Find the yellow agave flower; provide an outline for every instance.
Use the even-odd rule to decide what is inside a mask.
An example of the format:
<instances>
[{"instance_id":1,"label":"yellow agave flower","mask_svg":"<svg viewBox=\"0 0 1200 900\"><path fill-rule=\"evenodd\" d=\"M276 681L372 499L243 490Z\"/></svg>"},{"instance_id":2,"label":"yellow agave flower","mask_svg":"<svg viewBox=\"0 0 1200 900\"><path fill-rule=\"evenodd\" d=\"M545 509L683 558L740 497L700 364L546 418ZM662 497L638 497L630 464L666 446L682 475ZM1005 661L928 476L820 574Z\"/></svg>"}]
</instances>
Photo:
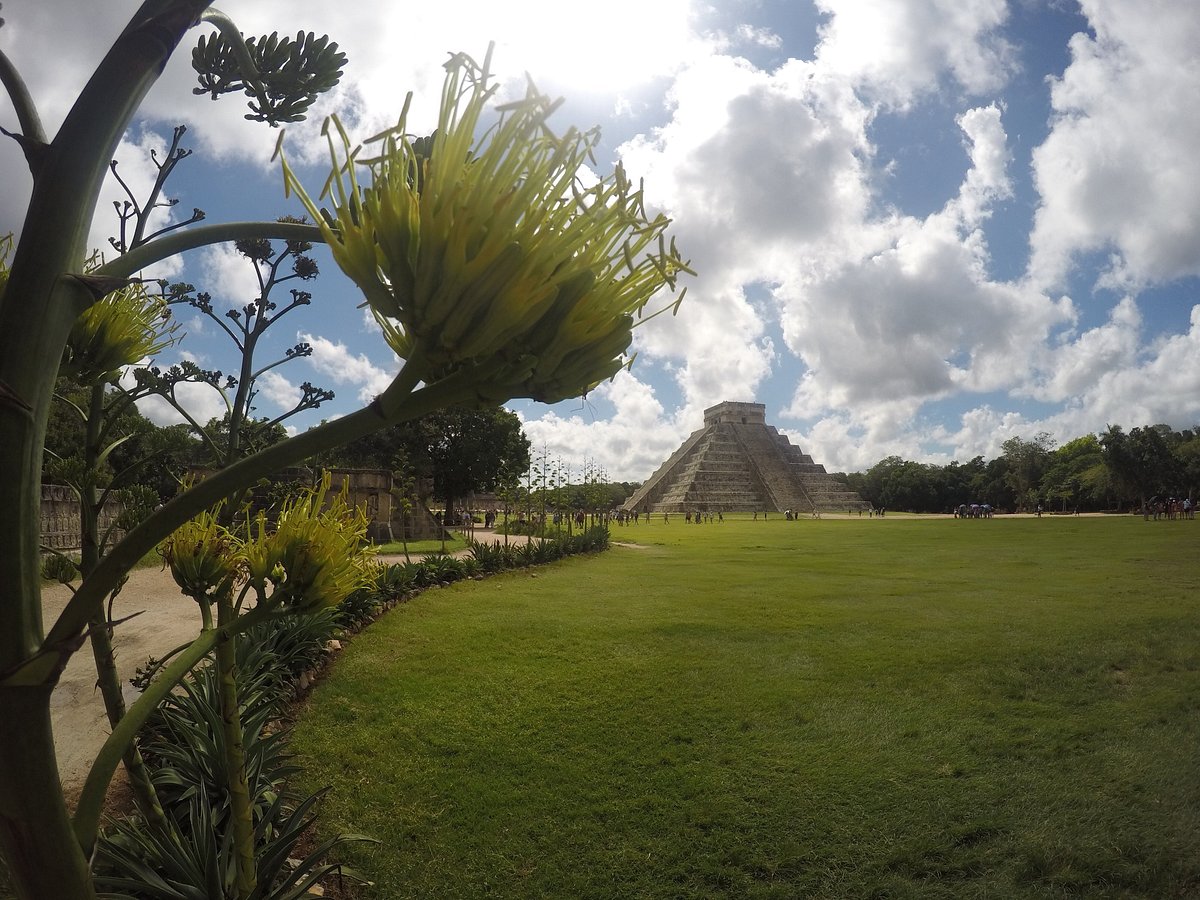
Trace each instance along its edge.
<instances>
[{"instance_id":1,"label":"yellow agave flower","mask_svg":"<svg viewBox=\"0 0 1200 900\"><path fill-rule=\"evenodd\" d=\"M326 472L319 487L301 493L285 503L280 513L275 531L268 536L262 528L248 546L258 545L249 561L251 574L262 573L276 583L276 596L298 611L309 611L337 604L355 590L368 584L370 551L365 542L367 519L362 511L347 504L344 491L334 496L327 506L321 508L330 485L330 476Z\"/></svg>"},{"instance_id":2,"label":"yellow agave flower","mask_svg":"<svg viewBox=\"0 0 1200 900\"><path fill-rule=\"evenodd\" d=\"M245 565L248 579L253 583L261 585L268 579L277 581L282 580L283 574L276 556L272 539L273 534L268 531L265 514L260 510L252 520L247 513L246 536L240 552Z\"/></svg>"},{"instance_id":3,"label":"yellow agave flower","mask_svg":"<svg viewBox=\"0 0 1200 900\"><path fill-rule=\"evenodd\" d=\"M11 253L13 245L13 235L10 233L0 237L0 297L2 297L8 282L9 276L9 271L8 258Z\"/></svg>"},{"instance_id":4,"label":"yellow agave flower","mask_svg":"<svg viewBox=\"0 0 1200 900\"><path fill-rule=\"evenodd\" d=\"M213 591L223 584L232 584L238 573L238 541L217 520L217 509L204 511L178 528L163 544L160 551L183 593L200 603L211 603Z\"/></svg>"},{"instance_id":5,"label":"yellow agave flower","mask_svg":"<svg viewBox=\"0 0 1200 900\"><path fill-rule=\"evenodd\" d=\"M69 375L82 383L113 380L123 368L155 354L175 341L176 324L170 320L168 309L163 301L148 294L143 284L135 283L110 293L91 305L74 323L64 351L61 373Z\"/></svg>"},{"instance_id":6,"label":"yellow agave flower","mask_svg":"<svg viewBox=\"0 0 1200 900\"><path fill-rule=\"evenodd\" d=\"M619 165L611 177L597 179L586 165L599 138L596 130L555 136L544 123L556 105L530 85L524 100L498 107L499 119L476 137L491 95L490 52L482 67L461 53L448 61L437 129L430 138L413 139L406 128L410 94L397 126L367 141L378 152L368 157L351 145L337 118L325 122L333 169L322 195L333 209L320 210L283 159L286 189L295 191L321 227L339 265L361 288L390 345L428 383L466 364L485 364L493 373L480 398L496 403L520 395L551 402L584 392L622 367L635 319L664 284L674 290L678 273L692 271L666 236L668 218L646 216L641 188L635 189ZM369 184L360 184L360 167L370 174Z\"/></svg>"}]
</instances>

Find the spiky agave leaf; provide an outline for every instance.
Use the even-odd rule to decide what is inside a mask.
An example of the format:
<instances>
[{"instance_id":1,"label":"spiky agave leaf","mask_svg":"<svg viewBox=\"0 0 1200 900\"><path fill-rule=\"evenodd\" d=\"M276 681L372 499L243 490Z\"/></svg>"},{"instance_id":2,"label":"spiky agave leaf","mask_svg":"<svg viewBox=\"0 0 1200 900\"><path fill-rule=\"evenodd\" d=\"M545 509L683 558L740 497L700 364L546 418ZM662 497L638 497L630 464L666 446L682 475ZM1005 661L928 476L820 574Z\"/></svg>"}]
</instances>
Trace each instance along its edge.
<instances>
[{"instance_id":1,"label":"spiky agave leaf","mask_svg":"<svg viewBox=\"0 0 1200 900\"><path fill-rule=\"evenodd\" d=\"M482 66L461 53L448 61L437 129L430 138L413 139L407 128L408 101L397 125L366 142L373 155L354 147L336 118L325 123L333 169L321 197L333 208L321 211L283 159L286 189L295 190L322 228L338 263L361 288L390 345L404 360L418 361L423 381L433 381L466 364L488 363L494 377L479 389L481 399L498 402L520 395L551 401L579 394L622 367L636 318L661 287L675 289L678 273L692 271L666 236L669 219L645 214L641 187L636 189L620 167L608 178L597 178L587 166L599 132L569 130L560 138L545 123L556 105L530 84L524 99L498 108L499 120L477 137L491 95L490 51Z\"/></svg>"}]
</instances>

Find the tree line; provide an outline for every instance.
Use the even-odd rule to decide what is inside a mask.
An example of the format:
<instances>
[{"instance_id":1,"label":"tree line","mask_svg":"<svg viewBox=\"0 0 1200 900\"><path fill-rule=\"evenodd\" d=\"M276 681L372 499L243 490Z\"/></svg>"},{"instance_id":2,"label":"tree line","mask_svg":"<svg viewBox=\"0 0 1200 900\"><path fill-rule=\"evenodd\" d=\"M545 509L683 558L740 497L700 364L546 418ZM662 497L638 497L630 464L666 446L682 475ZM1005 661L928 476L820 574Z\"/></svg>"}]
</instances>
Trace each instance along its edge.
<instances>
[{"instance_id":1,"label":"tree line","mask_svg":"<svg viewBox=\"0 0 1200 900\"><path fill-rule=\"evenodd\" d=\"M1161 498L1193 498L1200 481L1200 427L1176 431L1166 424L1124 428L1111 424L1103 433L1080 436L1059 446L1046 431L1028 439L1017 436L1003 442L1001 455L989 461L979 455L965 463L930 464L889 456L864 472L837 475L875 507L923 513L947 513L964 503L988 504L998 511L1021 512L1042 509L1061 512L1136 511Z\"/></svg>"}]
</instances>

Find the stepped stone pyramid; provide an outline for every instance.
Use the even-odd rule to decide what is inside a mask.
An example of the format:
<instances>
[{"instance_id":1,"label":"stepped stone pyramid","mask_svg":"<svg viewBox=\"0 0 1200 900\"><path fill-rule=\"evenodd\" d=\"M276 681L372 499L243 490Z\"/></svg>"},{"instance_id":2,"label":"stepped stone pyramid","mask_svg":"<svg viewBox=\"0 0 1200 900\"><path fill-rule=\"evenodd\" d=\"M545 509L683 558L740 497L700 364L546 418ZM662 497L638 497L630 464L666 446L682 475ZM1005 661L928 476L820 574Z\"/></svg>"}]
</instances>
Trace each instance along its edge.
<instances>
[{"instance_id":1,"label":"stepped stone pyramid","mask_svg":"<svg viewBox=\"0 0 1200 900\"><path fill-rule=\"evenodd\" d=\"M704 427L692 433L672 456L624 503L624 510L647 512L733 512L772 511L776 512L851 511L865 510L870 506L813 460L765 421L765 404L725 401L704 411Z\"/></svg>"}]
</instances>

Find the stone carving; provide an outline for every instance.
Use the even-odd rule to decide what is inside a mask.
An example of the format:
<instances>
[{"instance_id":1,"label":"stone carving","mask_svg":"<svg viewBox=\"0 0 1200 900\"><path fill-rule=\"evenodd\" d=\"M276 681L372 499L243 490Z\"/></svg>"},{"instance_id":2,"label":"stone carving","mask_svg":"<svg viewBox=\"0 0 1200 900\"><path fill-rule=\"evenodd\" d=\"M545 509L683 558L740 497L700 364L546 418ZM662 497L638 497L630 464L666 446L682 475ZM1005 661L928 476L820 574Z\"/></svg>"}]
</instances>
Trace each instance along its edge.
<instances>
[{"instance_id":1,"label":"stone carving","mask_svg":"<svg viewBox=\"0 0 1200 900\"><path fill-rule=\"evenodd\" d=\"M773 512L856 511L869 509L869 505L766 422L764 404L740 402L723 402L704 411L704 427L692 433L669 459L624 503L624 510L647 512Z\"/></svg>"}]
</instances>

